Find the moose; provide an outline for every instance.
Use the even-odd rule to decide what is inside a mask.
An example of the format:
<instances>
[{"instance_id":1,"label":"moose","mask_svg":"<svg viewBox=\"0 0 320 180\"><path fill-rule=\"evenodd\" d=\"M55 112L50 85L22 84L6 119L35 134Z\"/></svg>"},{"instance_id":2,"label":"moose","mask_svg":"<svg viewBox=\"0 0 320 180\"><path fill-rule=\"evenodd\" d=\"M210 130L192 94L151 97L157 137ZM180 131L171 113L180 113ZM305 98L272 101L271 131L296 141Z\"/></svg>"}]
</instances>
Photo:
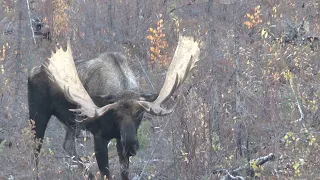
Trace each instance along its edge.
<instances>
[{"instance_id":1,"label":"moose","mask_svg":"<svg viewBox=\"0 0 320 180\"><path fill-rule=\"evenodd\" d=\"M118 53L102 53L97 58L86 61L75 62L73 58L70 41L68 41L66 50L60 47L56 47L56 51L51 53L51 57L47 59L38 67L33 68L28 78L29 119L34 121L33 129L35 133L35 138L42 140L49 120L52 115L56 117L65 126L66 134L63 147L70 156L75 158L81 166L81 160L76 152L74 140L79 132L76 127L80 127L89 131L93 134L94 140L94 148L96 159L102 179L105 177L110 178L108 159L108 150L107 145L110 140L115 138L117 143L117 151L121 167L121 178L124 180L128 179L129 173L129 157L136 155L139 145L137 138L137 131L145 112L157 116L163 116L172 113L173 108L169 109L161 107L164 102L168 100L183 82L189 73L196 65L200 55L199 42L190 37L179 36L179 41L171 63L167 72L164 84L159 93L155 94L140 93L136 80L128 64L126 57ZM38 163L38 154L41 148L41 143L35 147L36 166ZM93 178L92 172L88 178Z\"/></svg>"},{"instance_id":2,"label":"moose","mask_svg":"<svg viewBox=\"0 0 320 180\"><path fill-rule=\"evenodd\" d=\"M33 28L34 28L34 35L40 37L42 42L43 39L50 41L51 41L50 30L49 26L43 22L41 18L37 17L35 17L31 19Z\"/></svg>"}]
</instances>

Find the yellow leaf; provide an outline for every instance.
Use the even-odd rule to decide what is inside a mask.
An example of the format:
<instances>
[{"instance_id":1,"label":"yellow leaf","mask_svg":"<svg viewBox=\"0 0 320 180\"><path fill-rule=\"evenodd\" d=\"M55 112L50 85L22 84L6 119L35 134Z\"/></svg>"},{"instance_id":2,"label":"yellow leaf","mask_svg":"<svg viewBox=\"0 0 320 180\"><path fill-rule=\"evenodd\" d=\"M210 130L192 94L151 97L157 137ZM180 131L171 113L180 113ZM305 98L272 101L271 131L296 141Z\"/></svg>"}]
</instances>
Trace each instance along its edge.
<instances>
[{"instance_id":1,"label":"yellow leaf","mask_svg":"<svg viewBox=\"0 0 320 180\"><path fill-rule=\"evenodd\" d=\"M2 63L0 68L1 70L1 74L4 74L5 72L4 65Z\"/></svg>"},{"instance_id":2,"label":"yellow leaf","mask_svg":"<svg viewBox=\"0 0 320 180\"><path fill-rule=\"evenodd\" d=\"M300 165L299 162L296 162L293 166L293 167L296 171L298 169Z\"/></svg>"},{"instance_id":3,"label":"yellow leaf","mask_svg":"<svg viewBox=\"0 0 320 180\"><path fill-rule=\"evenodd\" d=\"M266 31L264 35L264 38L267 38L268 36L268 32Z\"/></svg>"},{"instance_id":4,"label":"yellow leaf","mask_svg":"<svg viewBox=\"0 0 320 180\"><path fill-rule=\"evenodd\" d=\"M52 155L56 154L53 152L55 151L52 151L49 147L49 153Z\"/></svg>"},{"instance_id":5,"label":"yellow leaf","mask_svg":"<svg viewBox=\"0 0 320 180\"><path fill-rule=\"evenodd\" d=\"M269 37L268 36L268 32L263 28L261 31L261 36L265 38Z\"/></svg>"}]
</instances>

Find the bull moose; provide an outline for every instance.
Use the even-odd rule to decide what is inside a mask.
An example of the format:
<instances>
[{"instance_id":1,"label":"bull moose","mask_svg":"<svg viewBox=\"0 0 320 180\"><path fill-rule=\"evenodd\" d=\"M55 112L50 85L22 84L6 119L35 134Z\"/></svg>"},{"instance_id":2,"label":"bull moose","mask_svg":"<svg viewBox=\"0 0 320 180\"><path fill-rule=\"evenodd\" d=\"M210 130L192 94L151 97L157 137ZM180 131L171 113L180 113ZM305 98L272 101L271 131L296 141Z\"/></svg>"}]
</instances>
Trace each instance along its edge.
<instances>
[{"instance_id":1,"label":"bull moose","mask_svg":"<svg viewBox=\"0 0 320 180\"><path fill-rule=\"evenodd\" d=\"M160 107L174 92L183 82L192 68L196 66L200 52L199 43L192 38L180 36L178 44L173 58L168 70L165 81L163 86L158 94L149 94L139 93L135 77L129 67L125 57L117 53L105 53L101 54L96 58L88 61L74 62L71 49L70 41L68 41L66 52L61 48L56 47L56 52L52 52L51 57L44 61L42 65L34 68L29 76L28 83L29 118L34 120L35 126L32 127L35 132L35 137L41 140L44 136L45 131L49 120L52 115L65 125L66 130L66 134L63 146L69 155L76 158L80 162L81 161L76 152L74 140L77 133L75 126L77 125L91 132L94 137L94 149L98 166L102 177L110 178L107 143L114 138L117 140L117 150L121 167L121 177L123 180L128 179L129 161L129 157L136 155L139 145L137 138L137 131L142 119L144 112L159 116L167 115L173 110ZM37 145L35 150L36 158L36 163L38 163L37 155L40 151L41 145Z\"/></svg>"}]
</instances>

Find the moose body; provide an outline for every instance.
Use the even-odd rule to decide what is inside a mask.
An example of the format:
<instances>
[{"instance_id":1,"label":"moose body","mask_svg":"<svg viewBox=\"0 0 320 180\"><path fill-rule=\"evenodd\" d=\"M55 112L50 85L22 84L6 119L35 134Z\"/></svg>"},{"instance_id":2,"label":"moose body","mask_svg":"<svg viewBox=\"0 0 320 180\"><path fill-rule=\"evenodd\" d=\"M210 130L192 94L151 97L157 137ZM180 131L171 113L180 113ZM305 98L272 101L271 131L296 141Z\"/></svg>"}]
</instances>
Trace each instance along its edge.
<instances>
[{"instance_id":1,"label":"moose body","mask_svg":"<svg viewBox=\"0 0 320 180\"><path fill-rule=\"evenodd\" d=\"M118 149L120 162L123 167L128 167L128 157L135 154L139 145L136 139L136 132L142 118L142 112L138 112L133 116L137 118L127 122L122 122L123 129L130 129L126 131L123 131L127 144L121 143L121 134L120 136L121 126L119 120L115 118L114 110L109 112L95 121L90 123L80 123L76 124L76 115L68 109L77 108L74 104L69 102L64 96L50 80L43 66L33 68L28 80L29 118L35 121L35 125L34 129L36 138L41 139L44 137L45 131L50 118L52 115L58 118L66 127L66 134L63 146L70 156L79 159L76 153L75 148L74 139L80 129L75 127L80 127L89 130L94 136L94 147L98 165L100 170L103 175L109 175L108 164L108 153L107 144L111 139L116 138L118 143L117 147ZM103 106L116 101L121 98L125 100L126 94L130 94L130 90L137 90L137 84L134 76L127 64L125 57L117 53L103 53L98 58L86 61L76 63L77 72L82 83L87 91L98 106ZM131 154L123 153L123 145L132 145L127 148L132 148ZM127 177L126 169L123 169L122 176ZM36 148L39 153L41 145ZM118 93L127 91L129 93ZM131 113L127 109L126 113Z\"/></svg>"},{"instance_id":2,"label":"moose body","mask_svg":"<svg viewBox=\"0 0 320 180\"><path fill-rule=\"evenodd\" d=\"M74 63L70 42L69 40L66 52L61 48L57 48L55 52L41 66L34 69L29 77L28 82L29 113L30 117L35 123L34 129L36 138L41 139L44 137L45 130L49 120L52 115L56 116L65 126L67 130L65 140L63 146L70 156L76 158L76 160L81 161L76 154L74 140L78 132L75 127L79 122L81 127L90 131L94 137L94 147L97 163L101 173L102 177L106 176L110 179L109 171L107 143L113 138L117 138L117 148L121 169L121 176L123 180L128 179L129 157L136 155L139 145L137 138L137 131L142 119L144 111L145 112L158 116L166 115L172 112L172 109L165 109L160 106L171 97L174 92L183 82L192 68L195 67L200 52L198 42L194 41L193 38L181 36L172 61L169 67L163 87L158 94L145 94L137 92L138 88L134 75L128 66L126 58L118 53L111 53L101 54L98 58L83 62ZM36 152L40 151L41 145L36 147ZM80 117L85 117L81 120L75 120Z\"/></svg>"}]
</instances>

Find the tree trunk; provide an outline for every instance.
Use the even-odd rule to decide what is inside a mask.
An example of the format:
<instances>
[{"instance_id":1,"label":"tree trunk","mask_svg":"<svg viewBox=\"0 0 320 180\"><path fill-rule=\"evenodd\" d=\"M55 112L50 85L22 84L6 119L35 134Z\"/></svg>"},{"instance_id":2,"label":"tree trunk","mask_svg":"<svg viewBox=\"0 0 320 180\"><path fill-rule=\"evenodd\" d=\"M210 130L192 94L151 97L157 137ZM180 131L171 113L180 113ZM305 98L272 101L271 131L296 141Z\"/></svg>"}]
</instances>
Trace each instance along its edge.
<instances>
[{"instance_id":1,"label":"tree trunk","mask_svg":"<svg viewBox=\"0 0 320 180\"><path fill-rule=\"evenodd\" d=\"M242 149L242 128L241 109L241 101L240 97L241 93L240 88L239 82L240 84L240 65L239 48L239 44L240 22L236 15L235 17L234 22L234 51L235 69L235 75L236 79L235 84L235 89L236 95L235 93L236 99L236 120L235 118L236 124L236 130L235 132L237 152L241 158L243 154ZM237 12L234 12L234 14L237 14ZM235 10L237 11L236 7Z\"/></svg>"},{"instance_id":2,"label":"tree trunk","mask_svg":"<svg viewBox=\"0 0 320 180\"><path fill-rule=\"evenodd\" d=\"M210 151L210 162L213 162L213 151L212 146L218 147L222 144L220 144L221 139L220 132L220 117L219 110L220 100L218 90L218 83L217 78L214 79L215 82L213 86L212 107L213 119L209 119L209 125ZM207 12L208 16L207 17L210 25L208 41L209 47L209 57L211 57L212 61L212 77L216 77L215 73L215 72L219 72L217 70L215 55L215 42L214 44L215 34L213 18L213 0L209 0L208 3L208 7Z\"/></svg>"}]
</instances>

